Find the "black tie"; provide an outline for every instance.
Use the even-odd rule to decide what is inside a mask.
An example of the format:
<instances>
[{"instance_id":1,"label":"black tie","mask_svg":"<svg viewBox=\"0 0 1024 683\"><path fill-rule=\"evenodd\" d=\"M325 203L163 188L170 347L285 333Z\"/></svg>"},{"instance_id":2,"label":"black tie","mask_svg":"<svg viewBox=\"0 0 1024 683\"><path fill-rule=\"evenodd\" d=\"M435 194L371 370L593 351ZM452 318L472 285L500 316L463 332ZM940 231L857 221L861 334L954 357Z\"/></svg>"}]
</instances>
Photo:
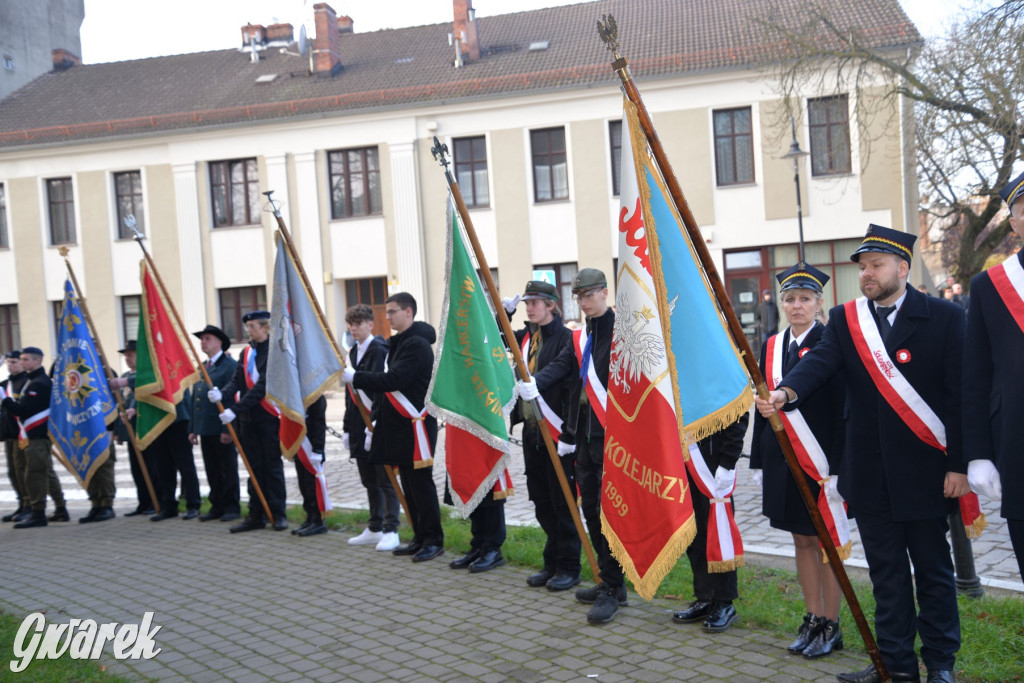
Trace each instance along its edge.
<instances>
[{"instance_id":1,"label":"black tie","mask_svg":"<svg viewBox=\"0 0 1024 683\"><path fill-rule=\"evenodd\" d=\"M788 347L786 366L789 366L797 360L798 354L798 347L797 343L794 339Z\"/></svg>"},{"instance_id":2,"label":"black tie","mask_svg":"<svg viewBox=\"0 0 1024 683\"><path fill-rule=\"evenodd\" d=\"M888 306L877 306L876 304L875 310L878 317L880 333L884 344L892 328L888 318L896 308L896 305Z\"/></svg>"}]
</instances>

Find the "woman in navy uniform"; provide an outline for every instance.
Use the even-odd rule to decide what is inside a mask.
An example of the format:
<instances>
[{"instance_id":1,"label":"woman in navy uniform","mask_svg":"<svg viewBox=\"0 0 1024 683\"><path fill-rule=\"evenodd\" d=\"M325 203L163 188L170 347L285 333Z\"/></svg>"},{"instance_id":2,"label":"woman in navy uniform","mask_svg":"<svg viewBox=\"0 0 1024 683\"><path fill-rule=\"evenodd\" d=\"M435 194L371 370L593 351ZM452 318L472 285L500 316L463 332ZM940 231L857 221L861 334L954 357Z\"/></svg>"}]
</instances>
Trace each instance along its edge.
<instances>
[{"instance_id":1,"label":"woman in navy uniform","mask_svg":"<svg viewBox=\"0 0 1024 683\"><path fill-rule=\"evenodd\" d=\"M838 622L841 594L839 583L828 564L823 562L818 536L777 439L766 418L756 413L750 462L752 477L756 483L763 483L763 514L769 518L772 527L793 533L796 565L806 608L806 613L796 639L788 648L789 652L811 658L822 657L844 646ZM823 286L830 280L828 275L804 263L800 263L776 276L781 286L780 299L788 328L773 337L773 358L768 358L769 340L762 345L760 356L760 370L768 378L767 361L782 358L782 368L774 368L776 376L784 377L821 338L825 328L815 320L822 307ZM837 374L805 401L801 412L827 459L830 474L837 472L843 445L843 411L845 388L841 375ZM816 479L804 474L813 499L818 500L819 485Z\"/></svg>"}]
</instances>

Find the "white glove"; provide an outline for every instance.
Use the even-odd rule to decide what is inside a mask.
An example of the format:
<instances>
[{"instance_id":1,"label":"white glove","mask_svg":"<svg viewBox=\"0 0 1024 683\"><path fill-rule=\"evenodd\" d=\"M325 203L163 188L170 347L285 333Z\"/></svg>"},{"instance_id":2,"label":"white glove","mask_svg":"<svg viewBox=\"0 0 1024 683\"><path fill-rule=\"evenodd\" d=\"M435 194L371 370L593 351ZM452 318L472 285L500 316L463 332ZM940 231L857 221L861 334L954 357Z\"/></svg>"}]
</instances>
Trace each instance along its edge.
<instances>
[{"instance_id":1,"label":"white glove","mask_svg":"<svg viewBox=\"0 0 1024 683\"><path fill-rule=\"evenodd\" d=\"M4 400L7 396L6 392L4 391L3 387L0 387L0 401Z\"/></svg>"},{"instance_id":2,"label":"white glove","mask_svg":"<svg viewBox=\"0 0 1024 683\"><path fill-rule=\"evenodd\" d=\"M576 448L575 444L568 444L559 440L557 443L557 452L559 456L564 456L569 455L574 453Z\"/></svg>"},{"instance_id":3,"label":"white glove","mask_svg":"<svg viewBox=\"0 0 1024 683\"><path fill-rule=\"evenodd\" d=\"M511 315L515 312L517 306L521 299L521 295L517 293L514 297L504 297L502 300L503 307L508 314Z\"/></svg>"},{"instance_id":4,"label":"white glove","mask_svg":"<svg viewBox=\"0 0 1024 683\"><path fill-rule=\"evenodd\" d=\"M763 470L759 469L749 469L750 475L750 481L756 486L762 486L763 482Z\"/></svg>"},{"instance_id":5,"label":"white glove","mask_svg":"<svg viewBox=\"0 0 1024 683\"><path fill-rule=\"evenodd\" d=\"M350 451L350 439L349 434L346 432L342 434L342 441L343 447L346 451Z\"/></svg>"},{"instance_id":6,"label":"white glove","mask_svg":"<svg viewBox=\"0 0 1024 683\"><path fill-rule=\"evenodd\" d=\"M371 447L373 432L366 431L366 435L364 441L364 451L369 452Z\"/></svg>"},{"instance_id":7,"label":"white glove","mask_svg":"<svg viewBox=\"0 0 1024 683\"><path fill-rule=\"evenodd\" d=\"M346 366L343 371L342 376L342 380L346 383L351 383L356 373L354 369L349 366Z\"/></svg>"},{"instance_id":8,"label":"white glove","mask_svg":"<svg viewBox=\"0 0 1024 683\"><path fill-rule=\"evenodd\" d=\"M226 425L230 423L236 419L236 415L231 409L227 409L219 415L219 418L222 423Z\"/></svg>"},{"instance_id":9,"label":"white glove","mask_svg":"<svg viewBox=\"0 0 1024 683\"><path fill-rule=\"evenodd\" d=\"M312 464L317 465L322 465L324 462L324 455L321 453L311 453L310 460Z\"/></svg>"},{"instance_id":10,"label":"white glove","mask_svg":"<svg viewBox=\"0 0 1024 683\"><path fill-rule=\"evenodd\" d=\"M540 395L540 393L533 377L531 377L525 381L521 380L517 382L519 390L519 394L521 398L528 401L537 399Z\"/></svg>"},{"instance_id":11,"label":"white glove","mask_svg":"<svg viewBox=\"0 0 1024 683\"><path fill-rule=\"evenodd\" d=\"M715 476L716 493L723 497L734 489L736 474L735 470L728 470L720 466L716 469Z\"/></svg>"},{"instance_id":12,"label":"white glove","mask_svg":"<svg viewBox=\"0 0 1024 683\"><path fill-rule=\"evenodd\" d=\"M992 461L987 460L974 460L969 463L967 475L969 484L972 491L983 494L990 498L997 500L1001 499L1002 490L1000 476Z\"/></svg>"},{"instance_id":13,"label":"white glove","mask_svg":"<svg viewBox=\"0 0 1024 683\"><path fill-rule=\"evenodd\" d=\"M222 393L218 387L212 387L207 393L208 400L212 403L216 403L221 402L223 397Z\"/></svg>"}]
</instances>

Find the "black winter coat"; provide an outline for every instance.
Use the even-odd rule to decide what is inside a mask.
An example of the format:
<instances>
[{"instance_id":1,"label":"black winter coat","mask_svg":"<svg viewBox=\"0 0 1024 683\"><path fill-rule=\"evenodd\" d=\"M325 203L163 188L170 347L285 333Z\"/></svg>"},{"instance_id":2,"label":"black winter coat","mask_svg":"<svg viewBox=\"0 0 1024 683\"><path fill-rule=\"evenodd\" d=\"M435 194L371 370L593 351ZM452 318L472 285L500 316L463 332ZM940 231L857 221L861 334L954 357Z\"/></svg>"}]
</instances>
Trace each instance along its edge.
<instances>
[{"instance_id":1,"label":"black winter coat","mask_svg":"<svg viewBox=\"0 0 1024 683\"><path fill-rule=\"evenodd\" d=\"M349 351L350 364L358 372L382 372L388 352L388 342L380 336L374 336L371 341L361 361L357 362L358 349L355 344ZM356 438L363 439L365 434L365 423L349 392L346 387L345 396L346 409L343 421L343 431ZM371 392L367 392L373 405L366 406L367 410L372 410L372 406L376 404L379 398Z\"/></svg>"}]
</instances>

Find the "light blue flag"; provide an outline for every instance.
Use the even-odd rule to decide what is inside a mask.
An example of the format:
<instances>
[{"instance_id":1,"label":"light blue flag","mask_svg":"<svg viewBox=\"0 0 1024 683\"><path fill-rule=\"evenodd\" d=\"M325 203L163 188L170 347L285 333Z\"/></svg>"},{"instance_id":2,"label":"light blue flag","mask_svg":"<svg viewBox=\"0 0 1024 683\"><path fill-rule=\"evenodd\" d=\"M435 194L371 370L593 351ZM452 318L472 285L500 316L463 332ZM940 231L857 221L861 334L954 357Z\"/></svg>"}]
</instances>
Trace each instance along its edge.
<instances>
[{"instance_id":1,"label":"light blue flag","mask_svg":"<svg viewBox=\"0 0 1024 683\"><path fill-rule=\"evenodd\" d=\"M53 377L49 421L49 434L64 463L83 487L87 487L93 475L109 456L111 434L106 427L116 419L116 404L108 385L104 369L90 332L83 319L76 294L70 282L66 280L63 308L58 328L57 351Z\"/></svg>"}]
</instances>

